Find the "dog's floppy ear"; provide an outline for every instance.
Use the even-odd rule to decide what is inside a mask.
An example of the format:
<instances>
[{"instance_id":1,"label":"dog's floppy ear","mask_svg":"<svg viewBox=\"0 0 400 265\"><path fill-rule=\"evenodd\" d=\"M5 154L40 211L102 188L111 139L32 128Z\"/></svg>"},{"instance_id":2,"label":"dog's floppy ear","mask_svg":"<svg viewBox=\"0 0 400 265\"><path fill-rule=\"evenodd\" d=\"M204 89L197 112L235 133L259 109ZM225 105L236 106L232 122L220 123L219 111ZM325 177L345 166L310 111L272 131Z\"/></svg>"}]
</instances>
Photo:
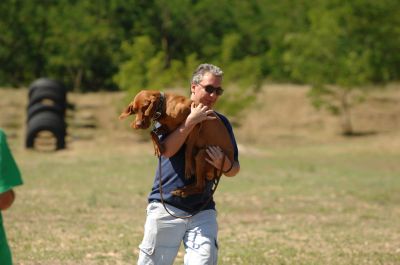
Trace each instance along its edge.
<instances>
[{"instance_id":1,"label":"dog's floppy ear","mask_svg":"<svg viewBox=\"0 0 400 265\"><path fill-rule=\"evenodd\" d=\"M124 119L129 116L133 114L134 114L133 108L133 104L131 104L133 103L129 104L127 108L120 114L119 118L120 120Z\"/></svg>"},{"instance_id":2,"label":"dog's floppy ear","mask_svg":"<svg viewBox=\"0 0 400 265\"><path fill-rule=\"evenodd\" d=\"M146 116L150 116L150 114L154 107L154 103L156 102L157 98L155 96L151 96L150 103L146 110L144 114Z\"/></svg>"}]
</instances>

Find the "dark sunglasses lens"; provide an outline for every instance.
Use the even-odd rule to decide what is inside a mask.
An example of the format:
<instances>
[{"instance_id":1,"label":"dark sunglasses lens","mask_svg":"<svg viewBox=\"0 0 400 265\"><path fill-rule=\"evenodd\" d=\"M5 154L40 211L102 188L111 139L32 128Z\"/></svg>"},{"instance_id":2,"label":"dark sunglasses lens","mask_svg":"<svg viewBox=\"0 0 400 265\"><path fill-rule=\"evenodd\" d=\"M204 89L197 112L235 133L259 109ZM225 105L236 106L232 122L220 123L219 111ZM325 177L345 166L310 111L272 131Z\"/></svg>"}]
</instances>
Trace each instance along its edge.
<instances>
[{"instance_id":1,"label":"dark sunglasses lens","mask_svg":"<svg viewBox=\"0 0 400 265\"><path fill-rule=\"evenodd\" d=\"M215 92L218 96L221 95L222 95L223 91L223 89L218 87L219 88L215 88L212 86L206 86L205 88L206 92L210 94Z\"/></svg>"},{"instance_id":2,"label":"dark sunglasses lens","mask_svg":"<svg viewBox=\"0 0 400 265\"><path fill-rule=\"evenodd\" d=\"M204 88L206 92L210 94L214 92L214 87L210 86L205 86Z\"/></svg>"}]
</instances>

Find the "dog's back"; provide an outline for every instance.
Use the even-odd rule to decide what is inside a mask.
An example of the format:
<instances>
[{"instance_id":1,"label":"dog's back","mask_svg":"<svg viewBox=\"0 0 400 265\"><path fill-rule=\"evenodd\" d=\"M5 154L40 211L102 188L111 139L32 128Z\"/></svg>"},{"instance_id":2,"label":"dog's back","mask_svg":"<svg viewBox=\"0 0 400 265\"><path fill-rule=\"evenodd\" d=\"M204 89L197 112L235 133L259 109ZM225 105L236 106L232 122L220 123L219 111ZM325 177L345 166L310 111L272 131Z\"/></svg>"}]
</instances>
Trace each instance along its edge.
<instances>
[{"instance_id":1,"label":"dog's back","mask_svg":"<svg viewBox=\"0 0 400 265\"><path fill-rule=\"evenodd\" d=\"M201 126L196 129L199 130L198 137L195 142L195 147L200 148L211 146L219 146L223 150L230 160L234 159L233 158L233 151L234 153L232 142L228 131L223 122L219 118L214 120L209 120L202 122ZM197 133L194 130L193 134Z\"/></svg>"},{"instance_id":2,"label":"dog's back","mask_svg":"<svg viewBox=\"0 0 400 265\"><path fill-rule=\"evenodd\" d=\"M183 122L184 122L191 111L191 105L192 101L186 97L179 95L171 93L165 93L166 104L165 109L165 113L159 118L158 122L166 127L169 132L173 131Z\"/></svg>"},{"instance_id":3,"label":"dog's back","mask_svg":"<svg viewBox=\"0 0 400 265\"><path fill-rule=\"evenodd\" d=\"M187 155L188 156L192 156L198 152L199 150L207 148L209 146L219 146L227 157L232 163L234 160L234 148L231 139L230 135L224 123L219 119L204 121L193 129L194 130L190 133L186 142ZM206 168L208 178L210 178L211 171L213 171L213 167L207 163L210 166ZM190 157L186 157L186 161L190 160ZM188 174L190 172L185 172ZM193 168L190 169L193 171Z\"/></svg>"}]
</instances>

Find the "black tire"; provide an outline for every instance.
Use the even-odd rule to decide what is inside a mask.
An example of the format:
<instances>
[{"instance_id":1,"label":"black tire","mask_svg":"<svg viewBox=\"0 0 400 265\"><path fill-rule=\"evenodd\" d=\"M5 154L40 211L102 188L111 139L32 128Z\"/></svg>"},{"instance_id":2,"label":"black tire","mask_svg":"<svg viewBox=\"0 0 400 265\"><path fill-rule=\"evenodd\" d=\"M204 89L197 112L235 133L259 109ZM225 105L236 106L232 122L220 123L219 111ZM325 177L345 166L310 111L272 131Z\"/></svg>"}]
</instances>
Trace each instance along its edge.
<instances>
[{"instance_id":1,"label":"black tire","mask_svg":"<svg viewBox=\"0 0 400 265\"><path fill-rule=\"evenodd\" d=\"M65 111L66 105L66 94L59 93L59 91L58 90L51 87L40 87L40 88L33 90L33 91L30 98L28 107L30 107L36 104L37 103L42 102L43 104L52 105L56 105L64 109ZM46 103L43 102L46 101Z\"/></svg>"},{"instance_id":2,"label":"black tire","mask_svg":"<svg viewBox=\"0 0 400 265\"><path fill-rule=\"evenodd\" d=\"M65 87L59 82L58 81L46 78L41 78L36 80L30 85L29 90L29 100L36 89L47 88L57 91L58 94L63 95L64 95L65 98L66 92L67 92Z\"/></svg>"},{"instance_id":3,"label":"black tire","mask_svg":"<svg viewBox=\"0 0 400 265\"><path fill-rule=\"evenodd\" d=\"M34 148L34 141L39 132L44 131L48 131L52 132L57 139L56 149L64 149L65 147L66 125L64 121L60 116L55 113L51 111L44 111L38 113L32 117L29 121L27 125L26 146L28 148Z\"/></svg>"},{"instance_id":4,"label":"black tire","mask_svg":"<svg viewBox=\"0 0 400 265\"><path fill-rule=\"evenodd\" d=\"M65 109L57 105L47 105L39 102L29 107L28 106L27 115L27 121L28 121L34 116L38 113L46 111L49 111L55 113L61 117L63 120L65 116Z\"/></svg>"}]
</instances>

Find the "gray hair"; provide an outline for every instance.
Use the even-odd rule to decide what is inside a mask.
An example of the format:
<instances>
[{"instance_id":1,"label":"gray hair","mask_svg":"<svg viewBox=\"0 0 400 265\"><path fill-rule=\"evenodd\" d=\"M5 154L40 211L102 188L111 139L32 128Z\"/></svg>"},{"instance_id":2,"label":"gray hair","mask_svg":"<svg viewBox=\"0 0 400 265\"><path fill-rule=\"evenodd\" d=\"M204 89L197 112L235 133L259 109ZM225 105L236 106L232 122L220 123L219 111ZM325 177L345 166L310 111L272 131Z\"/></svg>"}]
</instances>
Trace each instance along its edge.
<instances>
[{"instance_id":1,"label":"gray hair","mask_svg":"<svg viewBox=\"0 0 400 265\"><path fill-rule=\"evenodd\" d=\"M204 63L206 64L200 64L194 72L192 76L192 80L191 82L195 84L199 84L202 81L203 77L206 73L210 73L213 75L222 79L223 75L223 71L217 66L210 64Z\"/></svg>"}]
</instances>

